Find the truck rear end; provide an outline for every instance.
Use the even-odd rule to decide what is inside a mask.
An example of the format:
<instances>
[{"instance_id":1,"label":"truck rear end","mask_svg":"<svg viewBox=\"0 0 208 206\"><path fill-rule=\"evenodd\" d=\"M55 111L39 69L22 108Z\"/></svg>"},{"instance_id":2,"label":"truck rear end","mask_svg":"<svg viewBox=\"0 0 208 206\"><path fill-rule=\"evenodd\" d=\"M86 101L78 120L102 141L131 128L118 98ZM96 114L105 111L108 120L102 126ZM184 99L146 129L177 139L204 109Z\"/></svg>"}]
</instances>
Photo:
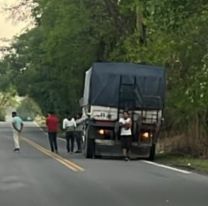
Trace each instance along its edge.
<instances>
[{"instance_id":1,"label":"truck rear end","mask_svg":"<svg viewBox=\"0 0 208 206\"><path fill-rule=\"evenodd\" d=\"M86 73L82 108L84 117L86 117L84 135L85 133L84 149L85 155L88 159L98 155L107 156L120 156L121 152L120 131L118 121L124 110L129 110L133 122L132 131L131 158L137 157L146 158L153 160L155 156L155 146L159 135L163 113L165 93L165 72L163 68L139 64L123 63L95 63Z\"/></svg>"}]
</instances>

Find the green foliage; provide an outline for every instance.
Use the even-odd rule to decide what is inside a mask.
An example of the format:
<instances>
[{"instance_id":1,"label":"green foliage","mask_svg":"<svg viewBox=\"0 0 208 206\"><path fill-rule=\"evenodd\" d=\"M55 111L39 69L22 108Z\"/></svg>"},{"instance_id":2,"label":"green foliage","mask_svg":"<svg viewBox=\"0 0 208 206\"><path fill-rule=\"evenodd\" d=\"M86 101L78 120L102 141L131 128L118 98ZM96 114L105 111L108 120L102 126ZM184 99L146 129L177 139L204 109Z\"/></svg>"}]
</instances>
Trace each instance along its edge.
<instances>
[{"instance_id":1,"label":"green foliage","mask_svg":"<svg viewBox=\"0 0 208 206\"><path fill-rule=\"evenodd\" d=\"M4 110L0 110L0 121L5 121L5 115L6 115Z\"/></svg>"},{"instance_id":2,"label":"green foliage","mask_svg":"<svg viewBox=\"0 0 208 206\"><path fill-rule=\"evenodd\" d=\"M30 120L30 121L35 119L35 117L41 114L41 111L37 104L31 99L29 98L25 98L19 105L16 110L18 114L22 117L23 120Z\"/></svg>"},{"instance_id":3,"label":"green foliage","mask_svg":"<svg viewBox=\"0 0 208 206\"><path fill-rule=\"evenodd\" d=\"M15 92L13 89L9 89L5 92L0 92L0 107L5 108L9 106L15 105L14 104L15 102L14 97L16 93Z\"/></svg>"},{"instance_id":4,"label":"green foliage","mask_svg":"<svg viewBox=\"0 0 208 206\"><path fill-rule=\"evenodd\" d=\"M15 97L15 90L11 89L12 88L7 88L7 90L0 92L0 121L4 121L5 119L7 108L12 107L16 104Z\"/></svg>"}]
</instances>

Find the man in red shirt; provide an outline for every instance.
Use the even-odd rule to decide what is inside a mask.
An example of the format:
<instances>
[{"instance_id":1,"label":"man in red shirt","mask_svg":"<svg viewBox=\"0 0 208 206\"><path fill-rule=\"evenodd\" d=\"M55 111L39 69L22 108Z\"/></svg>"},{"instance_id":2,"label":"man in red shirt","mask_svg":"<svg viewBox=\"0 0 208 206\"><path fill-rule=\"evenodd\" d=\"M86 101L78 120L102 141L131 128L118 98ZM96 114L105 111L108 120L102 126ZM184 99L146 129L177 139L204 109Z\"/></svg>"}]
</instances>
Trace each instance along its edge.
<instances>
[{"instance_id":1,"label":"man in red shirt","mask_svg":"<svg viewBox=\"0 0 208 206\"><path fill-rule=\"evenodd\" d=\"M55 152L58 153L57 140L58 124L58 119L54 112L49 112L48 116L46 120L46 124L48 129L48 134L50 146L52 152L54 152L54 148L55 150Z\"/></svg>"}]
</instances>

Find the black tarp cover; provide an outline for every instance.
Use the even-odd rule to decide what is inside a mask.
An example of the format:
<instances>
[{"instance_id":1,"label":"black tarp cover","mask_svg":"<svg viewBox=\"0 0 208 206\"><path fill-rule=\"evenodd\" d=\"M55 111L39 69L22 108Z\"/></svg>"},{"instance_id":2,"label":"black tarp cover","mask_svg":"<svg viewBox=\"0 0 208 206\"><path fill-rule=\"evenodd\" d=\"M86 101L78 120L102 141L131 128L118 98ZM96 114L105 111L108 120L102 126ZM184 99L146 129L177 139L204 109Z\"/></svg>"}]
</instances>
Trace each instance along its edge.
<instances>
[{"instance_id":1,"label":"black tarp cover","mask_svg":"<svg viewBox=\"0 0 208 206\"><path fill-rule=\"evenodd\" d=\"M118 107L120 98L120 84L135 84L134 95L136 99L136 107L139 108L162 109L164 105L165 91L165 72L164 68L154 66L138 64L128 63L94 63L92 67L86 72L84 93L83 100L83 105L92 105L110 107Z\"/></svg>"}]
</instances>

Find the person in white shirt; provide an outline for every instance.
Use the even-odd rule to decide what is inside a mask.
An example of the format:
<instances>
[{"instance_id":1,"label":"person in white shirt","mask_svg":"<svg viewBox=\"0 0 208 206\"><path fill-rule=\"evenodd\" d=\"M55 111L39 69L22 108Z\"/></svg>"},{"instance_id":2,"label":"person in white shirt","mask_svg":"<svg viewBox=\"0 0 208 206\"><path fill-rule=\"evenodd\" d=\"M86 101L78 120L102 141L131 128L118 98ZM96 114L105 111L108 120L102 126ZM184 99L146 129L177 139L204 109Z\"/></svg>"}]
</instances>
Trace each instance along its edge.
<instances>
[{"instance_id":1,"label":"person in white shirt","mask_svg":"<svg viewBox=\"0 0 208 206\"><path fill-rule=\"evenodd\" d=\"M82 151L82 144L83 128L84 124L83 123L85 120L85 118L83 118L82 119L81 114L77 114L76 117L76 121L75 119L76 123L75 136L75 138L77 146L77 151L74 153L81 153Z\"/></svg>"},{"instance_id":2,"label":"person in white shirt","mask_svg":"<svg viewBox=\"0 0 208 206\"><path fill-rule=\"evenodd\" d=\"M23 128L23 122L22 120L19 116L18 117L16 112L12 112L12 123L13 133L14 147L14 151L19 151L20 149L20 143L21 135Z\"/></svg>"},{"instance_id":3,"label":"person in white shirt","mask_svg":"<svg viewBox=\"0 0 208 206\"><path fill-rule=\"evenodd\" d=\"M131 145L132 135L132 131L131 129L132 125L132 121L129 115L128 111L124 111L123 114L123 118L122 116L119 120L119 123L121 127L120 133L121 139L121 144L123 155L125 160L128 161L129 159L128 155Z\"/></svg>"},{"instance_id":4,"label":"person in white shirt","mask_svg":"<svg viewBox=\"0 0 208 206\"><path fill-rule=\"evenodd\" d=\"M74 150L74 132L76 127L76 123L74 118L73 118L68 115L67 116L63 121L63 128L65 131L66 144L66 148L68 153L71 152L71 154Z\"/></svg>"}]
</instances>

